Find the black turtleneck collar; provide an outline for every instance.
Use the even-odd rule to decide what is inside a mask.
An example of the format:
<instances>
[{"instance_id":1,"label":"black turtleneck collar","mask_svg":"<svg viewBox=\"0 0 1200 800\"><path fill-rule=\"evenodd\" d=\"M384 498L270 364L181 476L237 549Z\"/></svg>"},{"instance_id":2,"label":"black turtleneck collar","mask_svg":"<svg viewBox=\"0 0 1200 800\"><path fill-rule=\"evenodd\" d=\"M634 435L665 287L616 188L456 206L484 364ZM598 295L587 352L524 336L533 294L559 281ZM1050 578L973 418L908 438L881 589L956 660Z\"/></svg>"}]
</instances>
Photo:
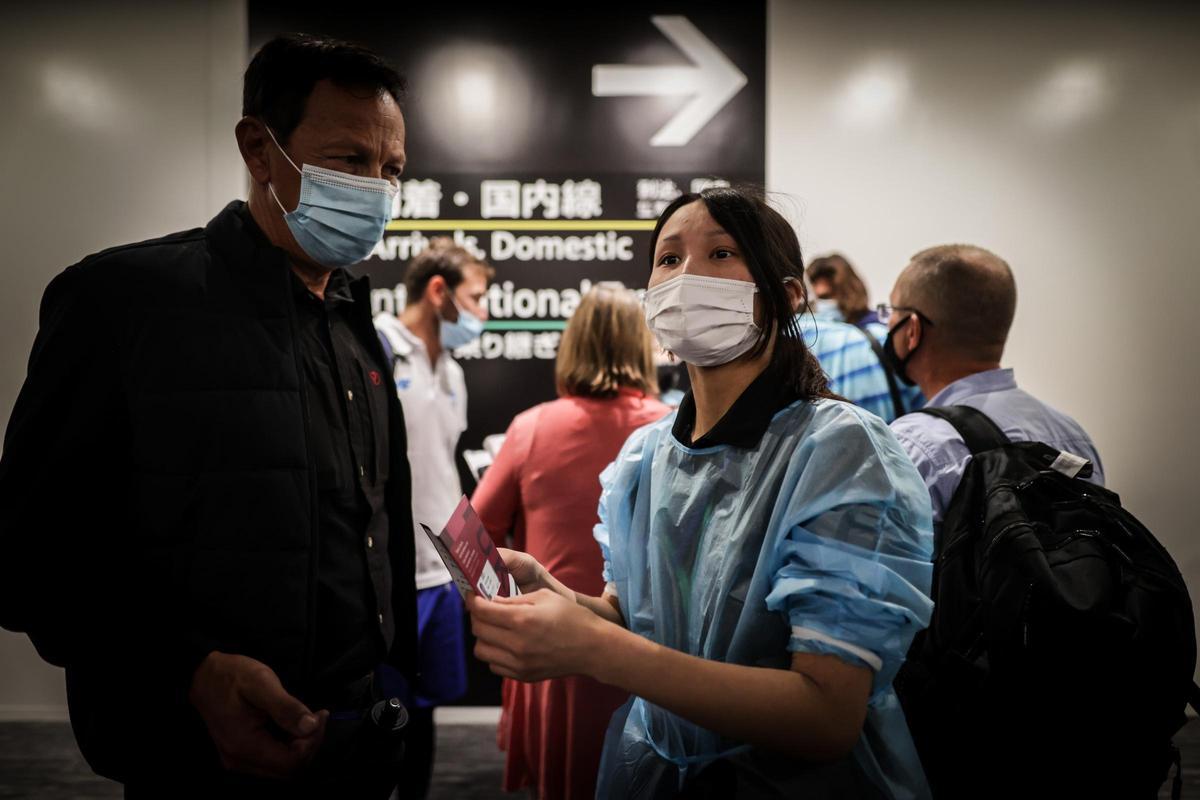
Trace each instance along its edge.
<instances>
[{"instance_id":1,"label":"black turtleneck collar","mask_svg":"<svg viewBox=\"0 0 1200 800\"><path fill-rule=\"evenodd\" d=\"M750 450L757 446L775 414L799 398L799 394L779 378L779 371L771 364L753 380L710 431L693 442L692 435L695 423L696 409L692 392L688 391L679 407L671 433L682 444L691 448L699 449L721 445L729 445Z\"/></svg>"}]
</instances>

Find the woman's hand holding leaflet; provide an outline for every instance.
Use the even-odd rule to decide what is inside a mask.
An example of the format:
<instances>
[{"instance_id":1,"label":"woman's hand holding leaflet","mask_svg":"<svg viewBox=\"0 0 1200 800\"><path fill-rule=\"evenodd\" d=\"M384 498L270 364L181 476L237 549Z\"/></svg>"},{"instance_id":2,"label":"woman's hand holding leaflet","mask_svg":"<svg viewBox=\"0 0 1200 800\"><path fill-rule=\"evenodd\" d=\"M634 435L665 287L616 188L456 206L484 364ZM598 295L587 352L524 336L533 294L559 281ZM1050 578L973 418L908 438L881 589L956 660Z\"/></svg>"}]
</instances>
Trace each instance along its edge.
<instances>
[{"instance_id":1,"label":"woman's hand holding leaflet","mask_svg":"<svg viewBox=\"0 0 1200 800\"><path fill-rule=\"evenodd\" d=\"M526 553L506 548L498 547L497 551L522 594L530 594L544 588L560 595L573 603L577 601L575 593L556 579L533 557Z\"/></svg>"},{"instance_id":2,"label":"woman's hand holding leaflet","mask_svg":"<svg viewBox=\"0 0 1200 800\"><path fill-rule=\"evenodd\" d=\"M476 639L475 656L489 663L494 674L529 682L567 675L584 675L624 689L708 729L767 748L811 760L827 760L847 755L862 730L873 672L832 655L794 652L789 669L754 667L709 660L668 648L623 628L619 607L608 597L596 598L570 591L527 554L501 549L500 554L524 594L513 598L498 597L490 601L472 594L466 601Z\"/></svg>"},{"instance_id":3,"label":"woman's hand holding leaflet","mask_svg":"<svg viewBox=\"0 0 1200 800\"><path fill-rule=\"evenodd\" d=\"M477 640L474 651L476 657L488 663L495 674L524 681L536 681L567 675L590 674L598 650L599 627L610 624L564 595L547 588L541 588L514 598L498 597L489 601L474 595L467 600L467 607L472 619L472 630Z\"/></svg>"}]
</instances>

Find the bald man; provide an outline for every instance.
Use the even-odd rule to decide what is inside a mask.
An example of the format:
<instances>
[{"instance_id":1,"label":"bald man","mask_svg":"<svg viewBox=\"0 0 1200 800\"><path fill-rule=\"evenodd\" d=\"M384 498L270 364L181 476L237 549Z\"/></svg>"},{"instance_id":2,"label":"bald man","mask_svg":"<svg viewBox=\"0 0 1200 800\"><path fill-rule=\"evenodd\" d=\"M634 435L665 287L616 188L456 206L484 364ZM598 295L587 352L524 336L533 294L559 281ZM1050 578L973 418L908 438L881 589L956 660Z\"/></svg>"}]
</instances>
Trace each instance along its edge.
<instances>
[{"instance_id":1,"label":"bald man","mask_svg":"<svg viewBox=\"0 0 1200 800\"><path fill-rule=\"evenodd\" d=\"M1093 482L1104 485L1100 458L1090 437L1075 420L1018 388L1013 371L999 367L1016 306L1016 286L1007 262L983 248L967 245L942 245L916 254L897 280L890 297L890 307L881 307L881 319L890 329L883 348L898 378L907 384L917 384L928 399L927 407L967 405L986 413L1012 441L1037 441L1093 461ZM898 418L890 426L924 480L931 494L935 527L939 525L971 457L967 446L948 421L916 412Z\"/></svg>"}]
</instances>

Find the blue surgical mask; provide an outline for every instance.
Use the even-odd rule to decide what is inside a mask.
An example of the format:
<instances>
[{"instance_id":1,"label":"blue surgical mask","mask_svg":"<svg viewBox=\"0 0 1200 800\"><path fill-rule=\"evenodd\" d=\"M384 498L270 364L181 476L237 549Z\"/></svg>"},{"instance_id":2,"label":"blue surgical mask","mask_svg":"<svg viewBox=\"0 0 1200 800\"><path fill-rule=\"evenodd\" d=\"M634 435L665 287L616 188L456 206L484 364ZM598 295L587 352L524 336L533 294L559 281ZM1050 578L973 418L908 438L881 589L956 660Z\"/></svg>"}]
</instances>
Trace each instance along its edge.
<instances>
[{"instance_id":1,"label":"blue surgical mask","mask_svg":"<svg viewBox=\"0 0 1200 800\"><path fill-rule=\"evenodd\" d=\"M484 322L476 316L465 310L452 300L458 312L458 319L452 322L443 318L440 322L440 335L442 346L449 350L454 350L470 343L480 336L484 329Z\"/></svg>"},{"instance_id":2,"label":"blue surgical mask","mask_svg":"<svg viewBox=\"0 0 1200 800\"><path fill-rule=\"evenodd\" d=\"M365 259L381 239L390 217L396 187L388 180L358 176L305 164L302 169L297 166L278 143L273 132L267 127L268 133L286 159L301 175L300 197L296 209L290 212L282 205L272 185L267 185L284 214L284 219L301 249L316 262L332 268L349 266Z\"/></svg>"}]
</instances>

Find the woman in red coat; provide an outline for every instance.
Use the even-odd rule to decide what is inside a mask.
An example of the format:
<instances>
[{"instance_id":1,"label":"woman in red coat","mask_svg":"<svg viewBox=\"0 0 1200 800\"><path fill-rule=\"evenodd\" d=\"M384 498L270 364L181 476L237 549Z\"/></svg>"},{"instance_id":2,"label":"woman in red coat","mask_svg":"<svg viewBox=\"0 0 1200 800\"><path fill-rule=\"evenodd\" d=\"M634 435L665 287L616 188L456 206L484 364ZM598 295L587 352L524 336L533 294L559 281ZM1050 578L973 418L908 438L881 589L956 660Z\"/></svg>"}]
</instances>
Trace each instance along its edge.
<instances>
[{"instance_id":1,"label":"woman in red coat","mask_svg":"<svg viewBox=\"0 0 1200 800\"><path fill-rule=\"evenodd\" d=\"M500 546L511 534L514 548L529 553L571 589L597 596L604 590L601 552L593 536L601 487L598 475L615 457L631 432L664 416L670 409L656 399L654 343L635 293L617 284L601 284L585 295L564 333L557 356L556 377L559 399L529 409L513 419L500 452L473 495L472 502L487 529ZM507 753L503 789L510 792L528 786L543 800L594 798L600 755L609 717L628 697L623 692L585 677L565 677L530 684L505 679L498 743Z\"/></svg>"}]
</instances>

